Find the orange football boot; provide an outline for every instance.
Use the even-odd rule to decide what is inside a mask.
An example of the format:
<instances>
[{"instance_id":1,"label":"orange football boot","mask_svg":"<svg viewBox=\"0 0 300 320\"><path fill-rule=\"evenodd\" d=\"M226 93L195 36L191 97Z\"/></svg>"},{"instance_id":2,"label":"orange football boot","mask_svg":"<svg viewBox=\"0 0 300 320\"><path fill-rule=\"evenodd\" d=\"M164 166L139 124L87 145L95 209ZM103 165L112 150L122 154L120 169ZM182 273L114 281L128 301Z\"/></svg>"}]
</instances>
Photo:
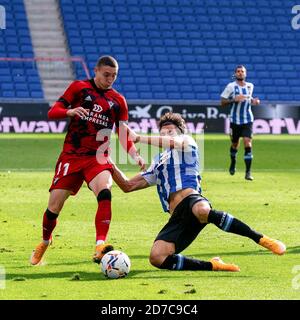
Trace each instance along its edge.
<instances>
[{"instance_id":1,"label":"orange football boot","mask_svg":"<svg viewBox=\"0 0 300 320\"><path fill-rule=\"evenodd\" d=\"M45 252L51 243L51 241L47 244L46 244L43 242L40 243L35 249L32 254L30 258L30 263L33 265L37 265L41 263L42 261L43 256Z\"/></svg>"},{"instance_id":2,"label":"orange football boot","mask_svg":"<svg viewBox=\"0 0 300 320\"><path fill-rule=\"evenodd\" d=\"M259 241L259 244L264 247L271 251L275 254L279 255L283 255L285 253L286 249L286 248L285 244L278 240L270 238L269 237L264 235Z\"/></svg>"},{"instance_id":3,"label":"orange football boot","mask_svg":"<svg viewBox=\"0 0 300 320\"><path fill-rule=\"evenodd\" d=\"M93 260L94 262L99 264L100 263L103 256L108 252L114 250L114 247L110 244L103 244L96 245L95 253L93 257Z\"/></svg>"},{"instance_id":4,"label":"orange football boot","mask_svg":"<svg viewBox=\"0 0 300 320\"><path fill-rule=\"evenodd\" d=\"M215 271L224 271L239 272L240 270L240 269L237 265L225 263L218 257L215 257L210 260L210 261L212 264L212 270Z\"/></svg>"}]
</instances>

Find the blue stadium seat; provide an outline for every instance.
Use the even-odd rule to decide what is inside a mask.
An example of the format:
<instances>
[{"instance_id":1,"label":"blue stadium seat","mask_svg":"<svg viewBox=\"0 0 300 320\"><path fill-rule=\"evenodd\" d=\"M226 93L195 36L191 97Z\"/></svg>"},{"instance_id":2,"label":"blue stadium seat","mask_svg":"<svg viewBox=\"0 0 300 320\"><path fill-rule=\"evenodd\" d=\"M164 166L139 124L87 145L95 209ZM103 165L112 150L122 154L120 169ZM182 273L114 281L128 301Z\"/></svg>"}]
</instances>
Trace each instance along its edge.
<instances>
[{"instance_id":1,"label":"blue stadium seat","mask_svg":"<svg viewBox=\"0 0 300 320\"><path fill-rule=\"evenodd\" d=\"M153 99L162 100L162 99L166 99L166 96L165 92L160 92L154 91L153 95Z\"/></svg>"},{"instance_id":2,"label":"blue stadium seat","mask_svg":"<svg viewBox=\"0 0 300 320\"><path fill-rule=\"evenodd\" d=\"M1 91L9 91L14 90L14 85L11 83L2 83L0 86L1 87Z\"/></svg>"},{"instance_id":3,"label":"blue stadium seat","mask_svg":"<svg viewBox=\"0 0 300 320\"><path fill-rule=\"evenodd\" d=\"M181 93L177 92L170 92L168 93L167 94L167 98L165 95L165 94L161 96L161 100L162 99L168 98L166 99L173 100L182 100L182 96Z\"/></svg>"},{"instance_id":4,"label":"blue stadium seat","mask_svg":"<svg viewBox=\"0 0 300 320\"><path fill-rule=\"evenodd\" d=\"M267 79L260 79L260 85L263 86L269 86L273 85L273 79L269 78L265 78Z\"/></svg>"},{"instance_id":5,"label":"blue stadium seat","mask_svg":"<svg viewBox=\"0 0 300 320\"><path fill-rule=\"evenodd\" d=\"M286 101L293 100L299 102L300 102L300 95L298 92L297 94L293 94L291 98L291 95L288 96L290 97L286 99Z\"/></svg>"},{"instance_id":6,"label":"blue stadium seat","mask_svg":"<svg viewBox=\"0 0 300 320\"><path fill-rule=\"evenodd\" d=\"M203 93L196 93L195 95L197 100L209 100L209 96L208 96L207 92Z\"/></svg>"},{"instance_id":7,"label":"blue stadium seat","mask_svg":"<svg viewBox=\"0 0 300 320\"><path fill-rule=\"evenodd\" d=\"M17 91L16 93L16 97L19 98L30 98L30 93L27 89L26 91Z\"/></svg>"},{"instance_id":8,"label":"blue stadium seat","mask_svg":"<svg viewBox=\"0 0 300 320\"><path fill-rule=\"evenodd\" d=\"M15 91L6 90L2 92L1 95L2 97L7 98L15 98L16 96L16 95Z\"/></svg>"},{"instance_id":9,"label":"blue stadium seat","mask_svg":"<svg viewBox=\"0 0 300 320\"><path fill-rule=\"evenodd\" d=\"M152 98L157 99L161 99L164 95L165 97L164 93L160 93L148 91L144 92L140 92L138 98L141 99L154 99Z\"/></svg>"}]
</instances>

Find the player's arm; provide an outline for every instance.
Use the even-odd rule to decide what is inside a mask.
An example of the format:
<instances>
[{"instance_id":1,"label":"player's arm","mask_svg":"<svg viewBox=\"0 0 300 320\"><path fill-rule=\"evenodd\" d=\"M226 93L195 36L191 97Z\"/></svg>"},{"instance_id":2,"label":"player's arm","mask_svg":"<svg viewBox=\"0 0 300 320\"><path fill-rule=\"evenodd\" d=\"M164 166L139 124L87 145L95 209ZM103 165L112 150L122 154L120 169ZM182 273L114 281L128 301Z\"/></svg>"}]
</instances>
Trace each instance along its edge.
<instances>
[{"instance_id":1,"label":"player's arm","mask_svg":"<svg viewBox=\"0 0 300 320\"><path fill-rule=\"evenodd\" d=\"M222 97L221 98L221 107L225 107L232 104L234 101L234 99L226 99Z\"/></svg>"},{"instance_id":2,"label":"player's arm","mask_svg":"<svg viewBox=\"0 0 300 320\"><path fill-rule=\"evenodd\" d=\"M224 90L221 95L221 103L220 101L221 107L225 107L235 102L242 102L246 100L247 98L246 96L242 95L234 95L234 91L232 85L233 84L228 84Z\"/></svg>"},{"instance_id":3,"label":"player's arm","mask_svg":"<svg viewBox=\"0 0 300 320\"><path fill-rule=\"evenodd\" d=\"M127 104L125 98L122 97L121 104L120 102L121 108L119 117L119 121L120 122L116 123L116 131L118 135L119 140L123 148L139 166L141 170L145 170L145 162L143 158L141 157L134 144L132 140L130 140L128 135L126 121L127 123L128 117L128 109Z\"/></svg>"},{"instance_id":4,"label":"player's arm","mask_svg":"<svg viewBox=\"0 0 300 320\"><path fill-rule=\"evenodd\" d=\"M124 173L114 164L113 165L114 169L113 174L113 179L123 192L130 192L142 189L149 187L149 185L146 180L145 180L141 174L137 174L137 175L130 179L128 179Z\"/></svg>"},{"instance_id":5,"label":"player's arm","mask_svg":"<svg viewBox=\"0 0 300 320\"><path fill-rule=\"evenodd\" d=\"M253 94L254 87L252 84L250 96L252 97L251 99L251 104L254 105L259 105L260 103L260 99L257 97L253 98L252 96Z\"/></svg>"},{"instance_id":6,"label":"player's arm","mask_svg":"<svg viewBox=\"0 0 300 320\"><path fill-rule=\"evenodd\" d=\"M221 97L221 106L224 107L229 105L233 103L234 102L242 102L246 100L247 98L247 96L243 95L238 95L233 98L226 98L228 99Z\"/></svg>"},{"instance_id":7,"label":"player's arm","mask_svg":"<svg viewBox=\"0 0 300 320\"><path fill-rule=\"evenodd\" d=\"M76 116L83 117L88 115L88 110L87 110L82 107L78 107L73 109L69 109L69 107L74 101L80 89L78 85L78 81L73 81L70 85L66 90L62 96L55 102L48 112L48 118L51 119L62 119L68 117L72 117Z\"/></svg>"},{"instance_id":8,"label":"player's arm","mask_svg":"<svg viewBox=\"0 0 300 320\"><path fill-rule=\"evenodd\" d=\"M260 103L260 99L257 97L251 99L251 104L254 105L259 105Z\"/></svg>"},{"instance_id":9,"label":"player's arm","mask_svg":"<svg viewBox=\"0 0 300 320\"><path fill-rule=\"evenodd\" d=\"M188 148L190 144L190 140L187 136L183 135L174 137L166 136L141 136L139 135L127 126L126 126L129 136L132 141L136 143L139 142L145 144L151 145L164 148L168 148L175 149L184 150Z\"/></svg>"},{"instance_id":10,"label":"player's arm","mask_svg":"<svg viewBox=\"0 0 300 320\"><path fill-rule=\"evenodd\" d=\"M185 139L183 137L179 137L159 136L143 136L137 135L135 132L135 137L133 138L135 142L139 142L145 144L151 145L164 148L178 149L182 150L185 149L186 143Z\"/></svg>"}]
</instances>

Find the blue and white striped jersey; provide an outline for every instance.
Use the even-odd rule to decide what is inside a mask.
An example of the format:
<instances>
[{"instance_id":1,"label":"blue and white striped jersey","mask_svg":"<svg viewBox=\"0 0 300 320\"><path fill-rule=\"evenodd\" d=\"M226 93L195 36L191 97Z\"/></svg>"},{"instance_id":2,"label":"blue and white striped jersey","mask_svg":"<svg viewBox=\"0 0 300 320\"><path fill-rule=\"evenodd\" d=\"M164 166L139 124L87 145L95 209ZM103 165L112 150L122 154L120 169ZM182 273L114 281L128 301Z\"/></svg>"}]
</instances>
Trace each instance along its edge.
<instances>
[{"instance_id":1,"label":"blue and white striped jersey","mask_svg":"<svg viewBox=\"0 0 300 320\"><path fill-rule=\"evenodd\" d=\"M241 86L235 81L228 84L222 93L220 97L227 99L234 99L234 97L238 95L242 95L247 96L246 100L242 102L231 102L230 121L231 122L239 125L253 122L254 118L251 108L251 102L254 86L252 83L246 82L245 86Z\"/></svg>"},{"instance_id":2,"label":"blue and white striped jersey","mask_svg":"<svg viewBox=\"0 0 300 320\"><path fill-rule=\"evenodd\" d=\"M143 178L147 181L149 185L157 185L157 191L164 211L169 212L169 205L168 201L171 193L187 188L191 188L201 193L200 181L201 179L199 172L199 160L198 147L194 139L188 135L184 135L184 140L188 142L184 150L172 149L168 148L161 153L155 156L151 165L146 172L142 173Z\"/></svg>"}]
</instances>

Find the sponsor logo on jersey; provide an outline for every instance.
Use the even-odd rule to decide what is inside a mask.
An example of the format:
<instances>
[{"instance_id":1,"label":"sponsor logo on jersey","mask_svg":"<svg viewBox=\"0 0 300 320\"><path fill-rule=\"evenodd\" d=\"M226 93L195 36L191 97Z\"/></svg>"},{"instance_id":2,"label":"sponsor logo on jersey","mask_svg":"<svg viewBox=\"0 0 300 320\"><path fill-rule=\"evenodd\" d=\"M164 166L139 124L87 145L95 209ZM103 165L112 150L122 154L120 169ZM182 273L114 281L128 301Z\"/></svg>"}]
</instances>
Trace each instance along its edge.
<instances>
[{"instance_id":1,"label":"sponsor logo on jersey","mask_svg":"<svg viewBox=\"0 0 300 320\"><path fill-rule=\"evenodd\" d=\"M96 104L94 104L93 111L96 112L101 112L103 109L100 105Z\"/></svg>"}]
</instances>

